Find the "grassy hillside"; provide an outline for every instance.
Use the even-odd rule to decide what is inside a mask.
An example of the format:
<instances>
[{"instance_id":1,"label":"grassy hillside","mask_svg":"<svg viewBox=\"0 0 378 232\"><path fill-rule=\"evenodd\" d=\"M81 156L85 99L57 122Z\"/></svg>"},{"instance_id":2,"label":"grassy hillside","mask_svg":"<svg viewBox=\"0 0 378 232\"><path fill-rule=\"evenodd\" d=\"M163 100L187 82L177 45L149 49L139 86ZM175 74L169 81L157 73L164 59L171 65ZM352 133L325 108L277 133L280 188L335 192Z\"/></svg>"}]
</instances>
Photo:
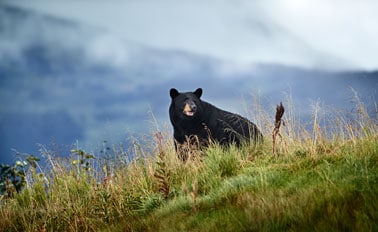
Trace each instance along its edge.
<instances>
[{"instance_id":1,"label":"grassy hillside","mask_svg":"<svg viewBox=\"0 0 378 232\"><path fill-rule=\"evenodd\" d=\"M133 148L127 151L115 146L104 150L108 158L96 158L97 154L88 154L79 149L72 150L72 159L61 159L49 151L43 151L50 168L42 169L33 161L25 170L27 186L21 192L3 195L0 210L0 231L279 231L283 230L304 231L378 231L378 137L377 118L368 117L365 106L357 101L355 112L347 115L333 110L322 113L322 108L315 104L312 120L304 126L298 123L292 107L287 107L284 119L286 123L281 129L282 139L278 139L277 153L272 155L272 141L269 135L273 128L273 115L259 109L255 120L266 136L264 143L254 147L249 146L222 148L215 144L205 151L192 151L193 158L186 163L180 162L176 157L170 133L154 132L153 140L146 143L135 143ZM127 159L131 153L135 157L130 163ZM290 102L283 103L290 106Z\"/></svg>"}]
</instances>

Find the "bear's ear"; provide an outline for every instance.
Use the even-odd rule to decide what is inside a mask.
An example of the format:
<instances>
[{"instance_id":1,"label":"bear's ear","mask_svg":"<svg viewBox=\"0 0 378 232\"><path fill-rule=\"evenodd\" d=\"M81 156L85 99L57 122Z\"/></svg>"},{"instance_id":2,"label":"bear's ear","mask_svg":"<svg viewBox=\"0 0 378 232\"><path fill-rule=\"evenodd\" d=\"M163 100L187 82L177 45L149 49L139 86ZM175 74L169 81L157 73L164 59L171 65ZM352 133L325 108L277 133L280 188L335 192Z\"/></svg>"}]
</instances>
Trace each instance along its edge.
<instances>
[{"instance_id":1,"label":"bear's ear","mask_svg":"<svg viewBox=\"0 0 378 232\"><path fill-rule=\"evenodd\" d=\"M199 89L195 90L195 92L192 92L198 97L196 98L200 98L202 95L202 91L203 93L202 88L197 88Z\"/></svg>"},{"instance_id":2,"label":"bear's ear","mask_svg":"<svg viewBox=\"0 0 378 232\"><path fill-rule=\"evenodd\" d=\"M176 88L171 88L170 91L170 95L172 99L176 98L179 94L178 90L174 89Z\"/></svg>"}]
</instances>

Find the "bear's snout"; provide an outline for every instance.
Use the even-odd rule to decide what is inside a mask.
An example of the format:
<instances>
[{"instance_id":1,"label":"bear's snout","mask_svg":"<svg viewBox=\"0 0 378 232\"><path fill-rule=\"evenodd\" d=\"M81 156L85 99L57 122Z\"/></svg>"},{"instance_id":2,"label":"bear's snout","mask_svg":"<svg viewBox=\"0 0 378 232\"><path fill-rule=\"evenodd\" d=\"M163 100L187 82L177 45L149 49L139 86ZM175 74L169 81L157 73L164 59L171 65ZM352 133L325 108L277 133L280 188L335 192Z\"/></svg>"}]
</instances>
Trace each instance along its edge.
<instances>
[{"instance_id":1,"label":"bear's snout","mask_svg":"<svg viewBox=\"0 0 378 232\"><path fill-rule=\"evenodd\" d=\"M184 107L183 112L185 115L190 117L194 116L195 112L196 112L197 108L196 104L194 102L190 101L191 102L186 102Z\"/></svg>"}]
</instances>

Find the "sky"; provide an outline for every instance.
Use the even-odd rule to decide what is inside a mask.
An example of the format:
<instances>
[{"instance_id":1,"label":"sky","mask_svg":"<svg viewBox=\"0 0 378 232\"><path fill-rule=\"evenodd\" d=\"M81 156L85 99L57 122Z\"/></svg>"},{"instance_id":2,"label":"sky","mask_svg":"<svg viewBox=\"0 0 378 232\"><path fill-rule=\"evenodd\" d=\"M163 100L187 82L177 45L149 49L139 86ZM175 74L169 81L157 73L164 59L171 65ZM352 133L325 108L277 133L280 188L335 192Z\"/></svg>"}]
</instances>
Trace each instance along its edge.
<instances>
[{"instance_id":1,"label":"sky","mask_svg":"<svg viewBox=\"0 0 378 232\"><path fill-rule=\"evenodd\" d=\"M6 3L54 16L97 27L128 41L158 49L183 51L229 61L241 65L248 65L252 63L275 63L313 68L320 68L342 70L351 69L378 70L378 62L376 56L378 49L378 1L372 0L238 0L231 1L221 0L202 0L183 1L167 0L85 1L17 0L5 0ZM109 50L103 47L98 48L98 52L104 51L105 56L122 58L117 51L117 44L112 43L110 38Z\"/></svg>"}]
</instances>

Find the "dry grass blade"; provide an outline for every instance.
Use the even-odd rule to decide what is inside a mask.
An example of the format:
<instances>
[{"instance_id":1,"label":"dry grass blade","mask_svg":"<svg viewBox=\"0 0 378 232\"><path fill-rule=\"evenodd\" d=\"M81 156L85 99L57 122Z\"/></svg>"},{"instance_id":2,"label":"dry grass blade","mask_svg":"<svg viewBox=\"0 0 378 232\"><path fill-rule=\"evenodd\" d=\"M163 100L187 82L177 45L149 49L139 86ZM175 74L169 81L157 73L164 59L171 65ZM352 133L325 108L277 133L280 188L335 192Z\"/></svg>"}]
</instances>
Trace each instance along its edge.
<instances>
[{"instance_id":1,"label":"dry grass blade","mask_svg":"<svg viewBox=\"0 0 378 232\"><path fill-rule=\"evenodd\" d=\"M165 151L163 145L163 138L162 134L159 132L155 134L155 140L158 146L158 154L157 159L159 160L155 163L159 166L155 172L154 177L158 180L157 184L159 189L159 191L162 195L164 199L167 199L169 195L170 191L169 178L170 180L170 172L167 167L166 160L166 156Z\"/></svg>"},{"instance_id":2,"label":"dry grass blade","mask_svg":"<svg viewBox=\"0 0 378 232\"><path fill-rule=\"evenodd\" d=\"M278 104L276 108L275 123L275 127L273 130L272 134L273 142L273 146L272 150L273 154L276 154L276 138L277 134L282 140L282 137L279 131L281 124L282 122L283 124L282 117L285 111L285 109L281 101L279 106Z\"/></svg>"},{"instance_id":3,"label":"dry grass blade","mask_svg":"<svg viewBox=\"0 0 378 232\"><path fill-rule=\"evenodd\" d=\"M192 190L191 195L193 200L193 204L192 207L194 212L198 212L199 209L198 208L197 202L198 192L198 182L196 181L195 180L192 184L193 192Z\"/></svg>"}]
</instances>

